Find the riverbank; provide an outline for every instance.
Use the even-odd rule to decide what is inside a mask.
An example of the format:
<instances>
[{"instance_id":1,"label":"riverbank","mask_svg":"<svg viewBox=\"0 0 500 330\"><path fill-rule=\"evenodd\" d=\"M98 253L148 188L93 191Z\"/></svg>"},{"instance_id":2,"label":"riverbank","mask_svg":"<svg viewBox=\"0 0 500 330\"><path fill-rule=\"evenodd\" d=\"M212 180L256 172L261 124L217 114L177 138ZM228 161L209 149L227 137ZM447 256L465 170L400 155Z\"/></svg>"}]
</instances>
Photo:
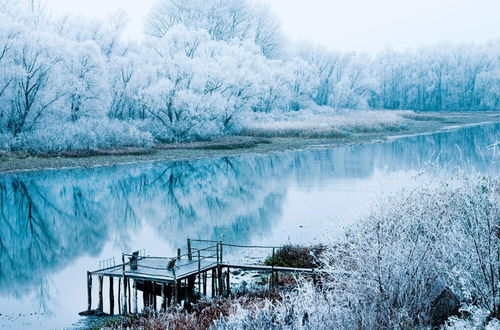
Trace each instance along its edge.
<instances>
[{"instance_id":1,"label":"riverbank","mask_svg":"<svg viewBox=\"0 0 500 330\"><path fill-rule=\"evenodd\" d=\"M0 156L0 173L7 173L72 168L86 168L137 163L178 161L209 158L218 158L245 155L249 153L256 154L264 154L288 151L312 149L323 149L371 142L384 141L392 137L397 137L402 135L425 134L452 129L467 125L478 125L484 123L491 123L500 122L500 112L465 112L413 113L409 112L405 117L405 125L401 125L401 129L392 129L373 131L366 131L360 130L351 134L328 137L294 137L281 134L277 137L236 136L219 138L212 141L166 144L158 145L151 149L131 148L94 151L76 154L69 153L57 156L31 156L26 154L6 153Z\"/></svg>"},{"instance_id":2,"label":"riverbank","mask_svg":"<svg viewBox=\"0 0 500 330\"><path fill-rule=\"evenodd\" d=\"M494 285L499 268L496 256L500 240L490 239L498 234L499 199L498 178L454 173L446 175L437 180L434 176L425 174L416 179L417 186L391 193L345 237L318 248L286 247L268 262L310 262L309 253L313 250L320 253L316 258L319 276L318 281L297 277L281 278L275 291L260 290L252 293L237 293L225 299L205 300L160 312L152 312L109 319L95 327L104 329L285 329L313 328L324 329L376 328L469 329L497 329L500 325L500 316L498 287ZM474 224L470 223L470 214L474 214ZM480 272L489 268L492 272Z\"/></svg>"}]
</instances>

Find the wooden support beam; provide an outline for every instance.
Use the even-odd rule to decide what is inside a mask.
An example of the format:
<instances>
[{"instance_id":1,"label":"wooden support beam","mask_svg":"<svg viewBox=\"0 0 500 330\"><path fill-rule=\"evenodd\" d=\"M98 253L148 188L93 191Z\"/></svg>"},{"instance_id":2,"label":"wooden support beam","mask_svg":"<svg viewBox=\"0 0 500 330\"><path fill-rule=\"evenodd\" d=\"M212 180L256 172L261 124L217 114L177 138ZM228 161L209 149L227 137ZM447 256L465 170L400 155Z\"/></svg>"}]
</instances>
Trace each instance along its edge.
<instances>
[{"instance_id":1,"label":"wooden support beam","mask_svg":"<svg viewBox=\"0 0 500 330\"><path fill-rule=\"evenodd\" d=\"M109 292L110 310L110 315L114 315L114 282L113 277L109 277Z\"/></svg>"},{"instance_id":2,"label":"wooden support beam","mask_svg":"<svg viewBox=\"0 0 500 330\"><path fill-rule=\"evenodd\" d=\"M212 298L214 298L216 293L216 280L215 282L216 276L216 269L212 269L211 284L212 291L211 292Z\"/></svg>"},{"instance_id":3,"label":"wooden support beam","mask_svg":"<svg viewBox=\"0 0 500 330\"><path fill-rule=\"evenodd\" d=\"M176 280L175 283L176 283L175 288L175 304L179 304L181 301L180 295L181 285L181 280Z\"/></svg>"},{"instance_id":4,"label":"wooden support beam","mask_svg":"<svg viewBox=\"0 0 500 330\"><path fill-rule=\"evenodd\" d=\"M223 297L224 291L223 285L224 287L223 280L222 268L220 265L217 269L218 287L219 290L218 295Z\"/></svg>"},{"instance_id":5,"label":"wooden support beam","mask_svg":"<svg viewBox=\"0 0 500 330\"><path fill-rule=\"evenodd\" d=\"M169 307L171 306L171 302L174 289L174 286L172 284L168 284L167 287L167 307Z\"/></svg>"},{"instance_id":6,"label":"wooden support beam","mask_svg":"<svg viewBox=\"0 0 500 330\"><path fill-rule=\"evenodd\" d=\"M193 302L194 295L194 291L196 280L196 273L195 275L189 276L187 280L187 286L186 291L187 299L189 302Z\"/></svg>"},{"instance_id":7,"label":"wooden support beam","mask_svg":"<svg viewBox=\"0 0 500 330\"><path fill-rule=\"evenodd\" d=\"M157 309L157 303L156 286L156 282L152 282L152 284L153 288L151 292L152 292L153 308L153 309L156 313Z\"/></svg>"},{"instance_id":8,"label":"wooden support beam","mask_svg":"<svg viewBox=\"0 0 500 330\"><path fill-rule=\"evenodd\" d=\"M92 305L92 276L90 272L87 272L87 285L88 303L88 311L91 311Z\"/></svg>"},{"instance_id":9,"label":"wooden support beam","mask_svg":"<svg viewBox=\"0 0 500 330\"><path fill-rule=\"evenodd\" d=\"M127 278L128 297L128 309L129 315L132 311L131 302L131 291L130 280L131 279Z\"/></svg>"},{"instance_id":10,"label":"wooden support beam","mask_svg":"<svg viewBox=\"0 0 500 330\"><path fill-rule=\"evenodd\" d=\"M122 314L126 315L128 311L127 306L127 279L125 276L123 279L123 307L122 305L123 310Z\"/></svg>"},{"instance_id":11,"label":"wooden support beam","mask_svg":"<svg viewBox=\"0 0 500 330\"><path fill-rule=\"evenodd\" d=\"M134 279L133 284L134 304L133 309L133 313L136 314L138 313L138 298L137 281L135 280Z\"/></svg>"},{"instance_id":12,"label":"wooden support beam","mask_svg":"<svg viewBox=\"0 0 500 330\"><path fill-rule=\"evenodd\" d=\"M198 263L198 290L201 294L201 279L202 275L201 268L201 255L199 249L197 253Z\"/></svg>"},{"instance_id":13,"label":"wooden support beam","mask_svg":"<svg viewBox=\"0 0 500 330\"><path fill-rule=\"evenodd\" d=\"M207 294L207 271L204 271L203 274L203 295L206 296Z\"/></svg>"},{"instance_id":14,"label":"wooden support beam","mask_svg":"<svg viewBox=\"0 0 500 330\"><path fill-rule=\"evenodd\" d=\"M228 298L231 294L230 281L230 269L228 266L226 276L226 292Z\"/></svg>"},{"instance_id":15,"label":"wooden support beam","mask_svg":"<svg viewBox=\"0 0 500 330\"><path fill-rule=\"evenodd\" d=\"M118 313L121 314L122 314L122 307L121 309L122 304L121 299L121 284L122 280L123 279L119 278L118 285Z\"/></svg>"},{"instance_id":16,"label":"wooden support beam","mask_svg":"<svg viewBox=\"0 0 500 330\"><path fill-rule=\"evenodd\" d=\"M167 306L166 297L166 285L163 283L161 286L161 294L162 300L161 311L165 311Z\"/></svg>"},{"instance_id":17,"label":"wooden support beam","mask_svg":"<svg viewBox=\"0 0 500 330\"><path fill-rule=\"evenodd\" d=\"M99 276L98 278L99 282L99 291L98 300L99 298L98 305L98 310L102 312L103 310L103 276Z\"/></svg>"},{"instance_id":18,"label":"wooden support beam","mask_svg":"<svg viewBox=\"0 0 500 330\"><path fill-rule=\"evenodd\" d=\"M144 281L143 284L143 304L144 308L148 308L149 306L149 298L148 285L148 281Z\"/></svg>"}]
</instances>

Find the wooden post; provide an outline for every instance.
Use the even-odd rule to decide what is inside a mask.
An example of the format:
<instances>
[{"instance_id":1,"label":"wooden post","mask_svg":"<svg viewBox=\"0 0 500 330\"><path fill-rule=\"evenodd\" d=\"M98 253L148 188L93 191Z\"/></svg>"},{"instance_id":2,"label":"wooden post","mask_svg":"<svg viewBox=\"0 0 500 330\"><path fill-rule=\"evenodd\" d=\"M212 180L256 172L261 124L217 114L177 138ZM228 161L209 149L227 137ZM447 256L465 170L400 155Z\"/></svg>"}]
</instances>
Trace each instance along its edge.
<instances>
[{"instance_id":1,"label":"wooden post","mask_svg":"<svg viewBox=\"0 0 500 330\"><path fill-rule=\"evenodd\" d=\"M187 239L187 243L188 255L189 260L192 260L192 254L191 243L191 239Z\"/></svg>"},{"instance_id":2,"label":"wooden post","mask_svg":"<svg viewBox=\"0 0 500 330\"><path fill-rule=\"evenodd\" d=\"M119 278L118 287L118 313L121 314L122 314L122 310L121 305L122 307L121 296L121 284L122 280L123 279Z\"/></svg>"},{"instance_id":3,"label":"wooden post","mask_svg":"<svg viewBox=\"0 0 500 330\"><path fill-rule=\"evenodd\" d=\"M168 284L167 287L167 306L170 307L171 305L172 296L173 290L173 286L172 284Z\"/></svg>"},{"instance_id":4,"label":"wooden post","mask_svg":"<svg viewBox=\"0 0 500 330\"><path fill-rule=\"evenodd\" d=\"M92 305L92 276L90 272L87 272L87 285L88 303L88 311L91 311Z\"/></svg>"},{"instance_id":5,"label":"wooden post","mask_svg":"<svg viewBox=\"0 0 500 330\"><path fill-rule=\"evenodd\" d=\"M181 292L181 280L176 280L175 295L175 304L179 304L181 301L180 290Z\"/></svg>"},{"instance_id":6,"label":"wooden post","mask_svg":"<svg viewBox=\"0 0 500 330\"><path fill-rule=\"evenodd\" d=\"M177 250L177 259L180 260L181 258L181 250L179 247Z\"/></svg>"},{"instance_id":7,"label":"wooden post","mask_svg":"<svg viewBox=\"0 0 500 330\"><path fill-rule=\"evenodd\" d=\"M229 298L231 294L230 283L230 269L228 266L227 270L226 279L226 287L227 295Z\"/></svg>"},{"instance_id":8,"label":"wooden post","mask_svg":"<svg viewBox=\"0 0 500 330\"><path fill-rule=\"evenodd\" d=\"M123 284L123 312L122 314L126 315L128 310L127 307L127 279L124 275Z\"/></svg>"},{"instance_id":9,"label":"wooden post","mask_svg":"<svg viewBox=\"0 0 500 330\"><path fill-rule=\"evenodd\" d=\"M211 284L212 291L211 294L213 299L215 297L216 289L216 280L215 282L216 274L216 269L212 269Z\"/></svg>"},{"instance_id":10,"label":"wooden post","mask_svg":"<svg viewBox=\"0 0 500 330\"><path fill-rule=\"evenodd\" d=\"M223 243L221 240L220 245L220 263L224 262L223 261Z\"/></svg>"},{"instance_id":11,"label":"wooden post","mask_svg":"<svg viewBox=\"0 0 500 330\"><path fill-rule=\"evenodd\" d=\"M148 281L143 281L143 302L144 308L147 308L149 305L149 298L148 285Z\"/></svg>"},{"instance_id":12,"label":"wooden post","mask_svg":"<svg viewBox=\"0 0 500 330\"><path fill-rule=\"evenodd\" d=\"M128 295L128 309L129 315L132 311L131 302L131 291L130 280L131 279L127 278Z\"/></svg>"},{"instance_id":13,"label":"wooden post","mask_svg":"<svg viewBox=\"0 0 500 330\"><path fill-rule=\"evenodd\" d=\"M176 273L174 268L173 273L174 280L173 287L174 295L173 293L174 299L174 303L175 305L179 303L179 299L180 293L179 294L180 286L180 281L177 280L177 278Z\"/></svg>"},{"instance_id":14,"label":"wooden post","mask_svg":"<svg viewBox=\"0 0 500 330\"><path fill-rule=\"evenodd\" d=\"M189 302L192 302L194 297L194 291L196 280L196 275L191 275L193 276L189 276L187 280L187 285L186 289L187 299Z\"/></svg>"},{"instance_id":15,"label":"wooden post","mask_svg":"<svg viewBox=\"0 0 500 330\"><path fill-rule=\"evenodd\" d=\"M275 274L274 270L275 256L275 248L273 248L272 251L272 264L271 262L272 269L270 281L271 287L271 289L274 288L274 278Z\"/></svg>"},{"instance_id":16,"label":"wooden post","mask_svg":"<svg viewBox=\"0 0 500 330\"><path fill-rule=\"evenodd\" d=\"M153 290L152 288L152 292L153 298L152 296L153 304L153 308L156 313L157 309L157 303L156 286L156 282L152 282Z\"/></svg>"},{"instance_id":17,"label":"wooden post","mask_svg":"<svg viewBox=\"0 0 500 330\"><path fill-rule=\"evenodd\" d=\"M203 274L203 295L206 296L207 294L207 271L204 271Z\"/></svg>"},{"instance_id":18,"label":"wooden post","mask_svg":"<svg viewBox=\"0 0 500 330\"><path fill-rule=\"evenodd\" d=\"M218 256L217 263L218 263L217 268L217 276L218 282L217 280L218 288L218 295L221 296L223 295L223 284L222 273L222 269L220 265L222 262L222 242L218 242L217 247Z\"/></svg>"},{"instance_id":19,"label":"wooden post","mask_svg":"<svg viewBox=\"0 0 500 330\"><path fill-rule=\"evenodd\" d=\"M134 301L133 311L135 315L136 314L138 313L138 297L137 282L135 279L133 282L134 289L133 287Z\"/></svg>"},{"instance_id":20,"label":"wooden post","mask_svg":"<svg viewBox=\"0 0 500 330\"><path fill-rule=\"evenodd\" d=\"M198 270L198 290L201 294L201 280L202 276L201 271L201 257L199 249L198 252Z\"/></svg>"},{"instance_id":21,"label":"wooden post","mask_svg":"<svg viewBox=\"0 0 500 330\"><path fill-rule=\"evenodd\" d=\"M223 283L223 275L222 268L220 265L217 270L218 280L218 285L219 291L218 295L221 296L223 296L224 292Z\"/></svg>"},{"instance_id":22,"label":"wooden post","mask_svg":"<svg viewBox=\"0 0 500 330\"><path fill-rule=\"evenodd\" d=\"M109 287L109 291L110 309L110 315L114 315L114 282L113 277L110 276Z\"/></svg>"},{"instance_id":23,"label":"wooden post","mask_svg":"<svg viewBox=\"0 0 500 330\"><path fill-rule=\"evenodd\" d=\"M161 311L165 311L166 309L167 302L166 301L166 285L163 283L162 282L161 289L161 294L162 300Z\"/></svg>"},{"instance_id":24,"label":"wooden post","mask_svg":"<svg viewBox=\"0 0 500 330\"><path fill-rule=\"evenodd\" d=\"M99 293L98 300L99 298L98 305L98 310L102 312L103 310L103 276L99 276L98 278L99 282Z\"/></svg>"},{"instance_id":25,"label":"wooden post","mask_svg":"<svg viewBox=\"0 0 500 330\"><path fill-rule=\"evenodd\" d=\"M125 254L122 253L122 264L123 282L123 297L122 314L127 314L127 280L125 274Z\"/></svg>"}]
</instances>

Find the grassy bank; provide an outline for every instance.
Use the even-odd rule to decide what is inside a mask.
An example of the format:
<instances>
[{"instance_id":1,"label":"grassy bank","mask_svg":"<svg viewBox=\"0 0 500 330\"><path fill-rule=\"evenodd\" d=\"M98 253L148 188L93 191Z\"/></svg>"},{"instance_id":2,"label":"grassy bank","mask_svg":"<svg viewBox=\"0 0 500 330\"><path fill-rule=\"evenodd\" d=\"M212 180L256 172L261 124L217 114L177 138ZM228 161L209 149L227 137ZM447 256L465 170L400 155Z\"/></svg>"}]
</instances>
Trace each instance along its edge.
<instances>
[{"instance_id":1,"label":"grassy bank","mask_svg":"<svg viewBox=\"0 0 500 330\"><path fill-rule=\"evenodd\" d=\"M487 122L500 122L500 113L493 112L421 114L404 112L401 116L402 124L399 130L382 130L373 128L369 131L360 129L355 132L343 133L343 137L321 137L304 134L300 137L295 137L297 133L275 137L233 136L216 138L210 141L206 141L163 144L157 144L153 147L143 148L138 147L130 148L109 148L59 152L55 154L47 153L39 153L34 155L26 152L0 152L0 173L23 171L102 166L147 162L160 162L236 156L251 153L263 154L287 151L335 147L383 140L392 136L410 134L432 133L450 126L477 124Z\"/></svg>"}]
</instances>

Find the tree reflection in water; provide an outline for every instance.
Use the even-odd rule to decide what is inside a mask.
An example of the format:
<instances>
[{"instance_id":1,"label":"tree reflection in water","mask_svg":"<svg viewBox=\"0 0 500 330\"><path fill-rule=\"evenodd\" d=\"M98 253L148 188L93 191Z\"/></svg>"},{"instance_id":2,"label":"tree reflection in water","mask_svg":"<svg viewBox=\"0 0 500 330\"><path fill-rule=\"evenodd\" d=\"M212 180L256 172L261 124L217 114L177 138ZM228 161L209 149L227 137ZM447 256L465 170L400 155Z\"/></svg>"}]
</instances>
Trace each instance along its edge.
<instances>
[{"instance_id":1,"label":"tree reflection in water","mask_svg":"<svg viewBox=\"0 0 500 330\"><path fill-rule=\"evenodd\" d=\"M377 170L383 168L389 172L420 169L423 164L430 161L445 167L470 166L479 171L498 173L498 167L486 147L499 140L499 125L488 125L439 134L409 137L385 143L363 145L327 150L295 152L257 156L251 155L242 157L121 166L105 168L64 170L6 175L0 176L0 295L21 298L37 290L42 304L46 301L48 278L82 256L98 256L108 241L129 242L129 238L144 225L148 225L163 239L174 245L182 244L187 237L218 239L224 234L224 240L243 243L252 241L256 237L265 237L271 232L274 220L280 217L288 189L294 183L305 183L313 187L334 178L368 178ZM125 245L119 248L130 250L138 247Z\"/></svg>"}]
</instances>

